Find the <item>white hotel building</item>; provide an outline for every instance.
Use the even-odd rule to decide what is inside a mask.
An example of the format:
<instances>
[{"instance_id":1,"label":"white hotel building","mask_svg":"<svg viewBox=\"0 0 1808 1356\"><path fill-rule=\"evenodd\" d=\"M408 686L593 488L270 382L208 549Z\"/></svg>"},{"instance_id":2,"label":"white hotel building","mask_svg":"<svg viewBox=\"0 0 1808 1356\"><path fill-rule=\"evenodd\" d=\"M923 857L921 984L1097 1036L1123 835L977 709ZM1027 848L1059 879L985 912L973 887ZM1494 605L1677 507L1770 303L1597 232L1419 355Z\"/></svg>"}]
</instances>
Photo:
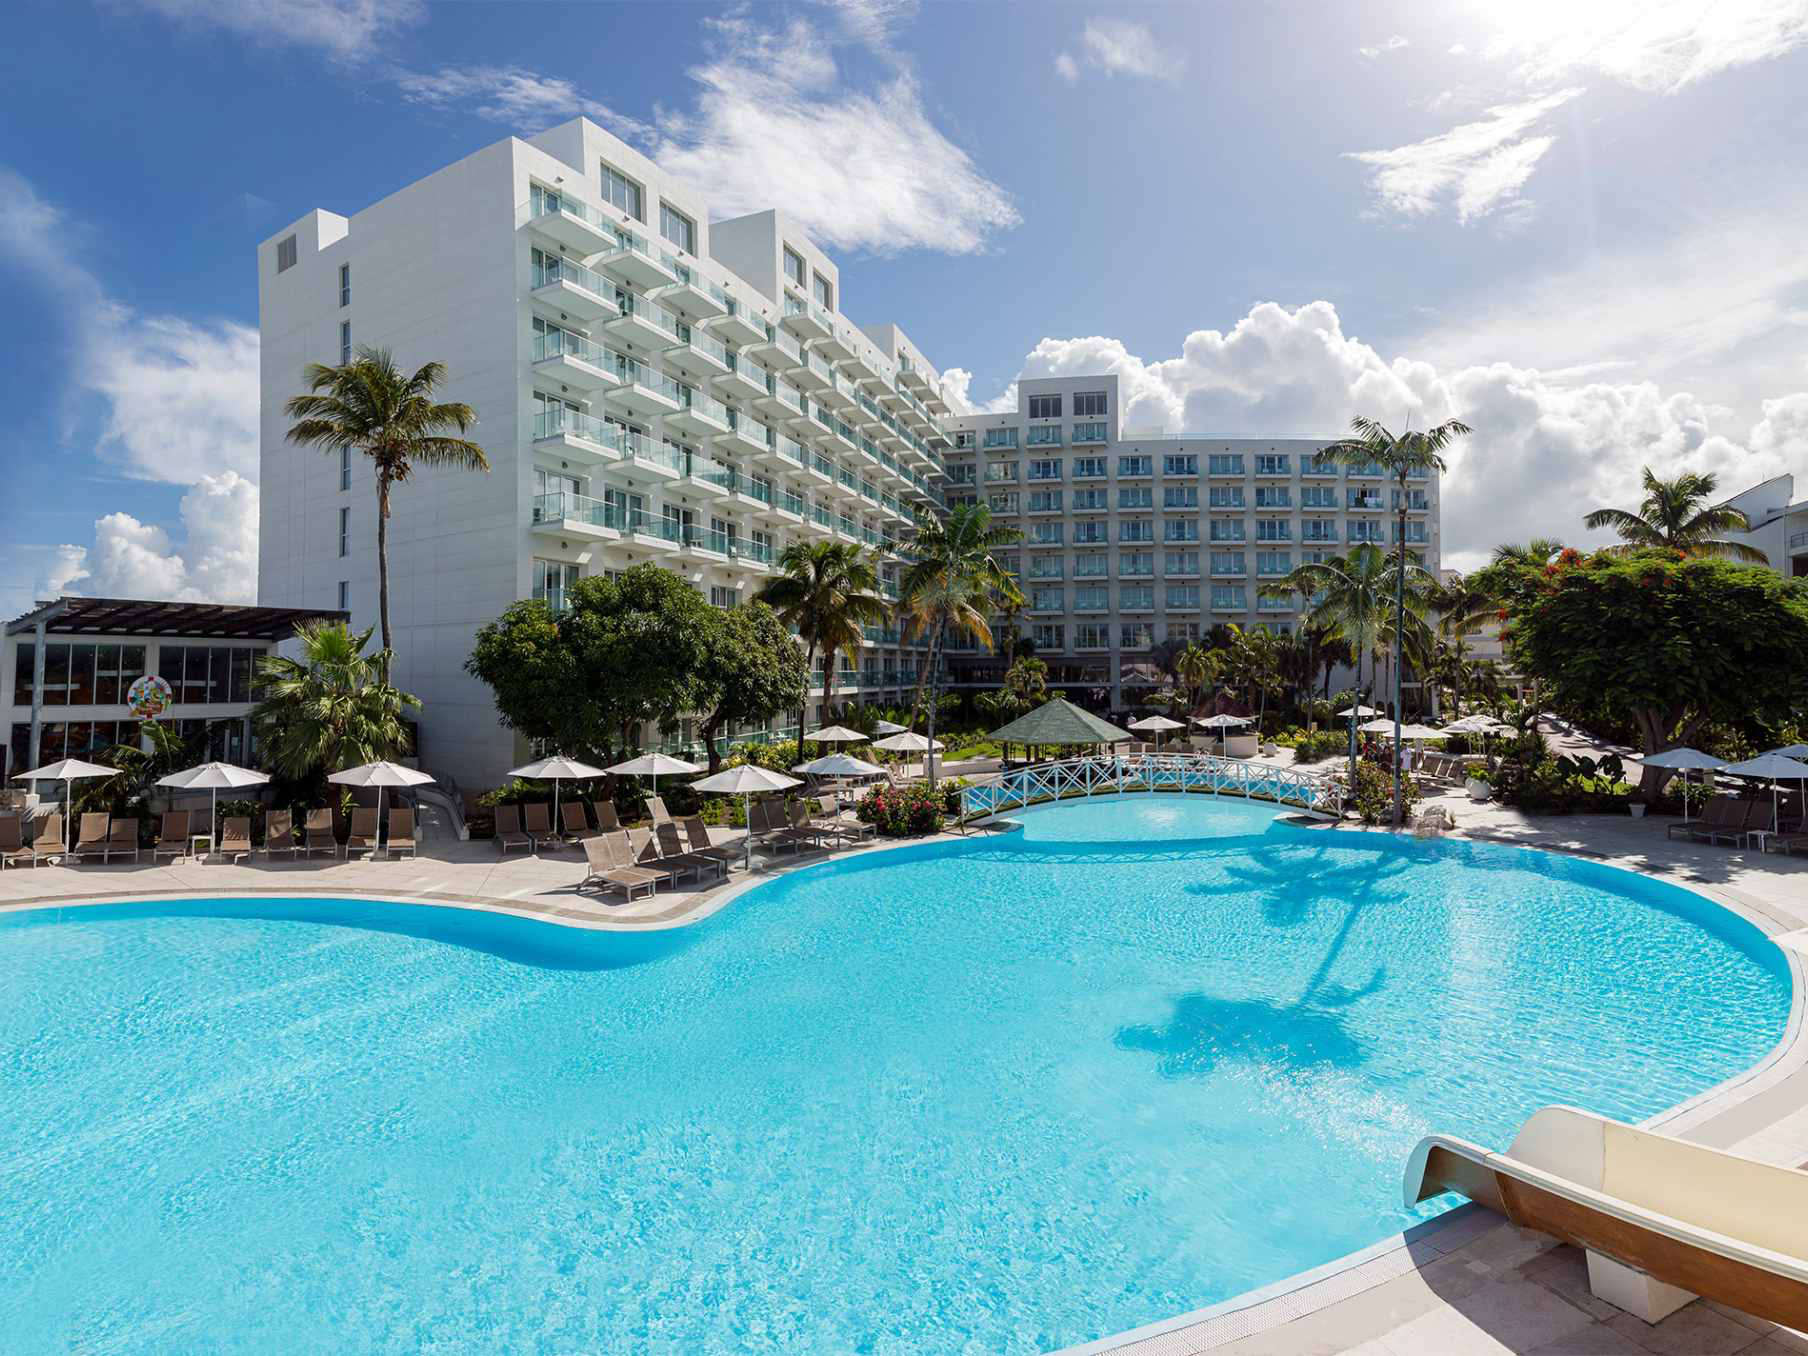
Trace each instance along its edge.
<instances>
[{"instance_id":1,"label":"white hotel building","mask_svg":"<svg viewBox=\"0 0 1808 1356\"><path fill-rule=\"evenodd\" d=\"M1301 559L1387 536L1390 488L1377 477L1328 472L1311 464L1316 442L1122 437L1115 377L1025 381L1016 415L951 418L936 369L896 325L850 322L837 266L778 210L714 221L704 196L584 118L525 139L504 139L348 217L316 209L260 245L261 407L260 604L348 611L357 627L376 621L375 499L368 468L287 444L284 402L299 392L306 363L340 363L364 345L390 348L404 370L433 358L449 368L444 397L473 405L491 474L426 470L396 490L388 537L397 683L422 697L422 763L474 787L495 783L526 751L497 721L488 690L463 671L476 631L520 597L559 602L577 578L651 561L677 571L720 607L750 599L791 540L844 540L875 549L887 592L894 592L913 522L960 495L983 496L1027 535L1019 554L1029 610L1023 623L1064 682L1070 667L1115 698L1146 675L1150 643L1230 620L1289 625L1298 609L1257 599L1256 583ZM873 627L856 664L837 673L837 696L893 701L909 692L923 654L889 625ZM1410 534L1437 568L1437 485L1413 489Z\"/></svg>"}]
</instances>

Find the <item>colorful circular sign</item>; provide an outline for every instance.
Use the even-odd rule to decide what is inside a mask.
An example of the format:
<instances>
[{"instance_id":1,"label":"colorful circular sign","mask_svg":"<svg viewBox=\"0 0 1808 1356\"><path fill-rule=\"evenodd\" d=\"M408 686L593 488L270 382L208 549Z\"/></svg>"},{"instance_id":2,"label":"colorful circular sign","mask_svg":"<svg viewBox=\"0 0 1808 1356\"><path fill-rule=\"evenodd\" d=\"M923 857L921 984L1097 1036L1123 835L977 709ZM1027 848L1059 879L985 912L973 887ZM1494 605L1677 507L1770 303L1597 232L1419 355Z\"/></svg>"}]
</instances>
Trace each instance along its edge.
<instances>
[{"instance_id":1,"label":"colorful circular sign","mask_svg":"<svg viewBox=\"0 0 1808 1356\"><path fill-rule=\"evenodd\" d=\"M159 675L146 674L133 681L127 691L126 700L133 715L144 720L156 719L173 701L173 691L170 684Z\"/></svg>"}]
</instances>

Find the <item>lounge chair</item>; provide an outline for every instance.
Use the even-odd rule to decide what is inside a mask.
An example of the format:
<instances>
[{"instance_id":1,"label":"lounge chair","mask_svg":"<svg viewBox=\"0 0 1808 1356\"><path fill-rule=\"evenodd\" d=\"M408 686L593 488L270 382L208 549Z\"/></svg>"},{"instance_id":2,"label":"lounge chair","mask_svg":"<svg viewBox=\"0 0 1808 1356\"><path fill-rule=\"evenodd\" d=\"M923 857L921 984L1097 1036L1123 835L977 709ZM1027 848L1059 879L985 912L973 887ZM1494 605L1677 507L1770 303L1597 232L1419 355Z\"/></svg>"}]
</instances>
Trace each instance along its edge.
<instances>
[{"instance_id":1,"label":"lounge chair","mask_svg":"<svg viewBox=\"0 0 1808 1356\"><path fill-rule=\"evenodd\" d=\"M550 844L556 846L559 840L551 824L549 802L527 802L522 807L524 819L523 827L525 832L534 842L534 851L539 851L542 846Z\"/></svg>"},{"instance_id":2,"label":"lounge chair","mask_svg":"<svg viewBox=\"0 0 1808 1356\"><path fill-rule=\"evenodd\" d=\"M379 824L378 813L375 808L356 807L352 810L347 838L342 854L348 861L354 852L362 851L374 856L378 843Z\"/></svg>"},{"instance_id":3,"label":"lounge chair","mask_svg":"<svg viewBox=\"0 0 1808 1356\"><path fill-rule=\"evenodd\" d=\"M59 812L54 812L43 817L39 822L30 846L31 859L34 863L54 857L66 860L69 854L65 841L64 816Z\"/></svg>"},{"instance_id":4,"label":"lounge chair","mask_svg":"<svg viewBox=\"0 0 1808 1356\"><path fill-rule=\"evenodd\" d=\"M0 817L0 868L9 863L15 864L31 858L31 849L22 842L22 817L15 814Z\"/></svg>"},{"instance_id":5,"label":"lounge chair","mask_svg":"<svg viewBox=\"0 0 1808 1356\"><path fill-rule=\"evenodd\" d=\"M308 812L304 825L304 854L311 857L315 852L324 852L330 856L337 855L338 849L333 823L333 815L330 808L319 808Z\"/></svg>"},{"instance_id":6,"label":"lounge chair","mask_svg":"<svg viewBox=\"0 0 1808 1356\"><path fill-rule=\"evenodd\" d=\"M861 821L856 814L844 810L835 798L826 796L816 798L820 813L808 822L834 832L839 836L858 839L876 836L877 829L875 825Z\"/></svg>"},{"instance_id":7,"label":"lounge chair","mask_svg":"<svg viewBox=\"0 0 1808 1356\"><path fill-rule=\"evenodd\" d=\"M655 793L650 795L647 800L647 809L651 820L654 825L673 822L662 797Z\"/></svg>"},{"instance_id":8,"label":"lounge chair","mask_svg":"<svg viewBox=\"0 0 1808 1356\"><path fill-rule=\"evenodd\" d=\"M1691 821L1669 825L1666 831L1669 838L1680 836L1702 839L1727 826L1737 807L1737 814L1742 818L1744 802L1730 796L1715 796L1704 805L1698 817Z\"/></svg>"},{"instance_id":9,"label":"lounge chair","mask_svg":"<svg viewBox=\"0 0 1808 1356\"><path fill-rule=\"evenodd\" d=\"M141 852L140 838L141 822L136 818L113 818L110 823L108 840L103 859L108 863L116 856L130 856L135 864L140 858Z\"/></svg>"},{"instance_id":10,"label":"lounge chair","mask_svg":"<svg viewBox=\"0 0 1808 1356\"><path fill-rule=\"evenodd\" d=\"M701 869L713 869L719 877L726 877L728 864L726 858L710 853L690 850L680 837L678 826L668 819L655 826L655 838L661 863L691 863Z\"/></svg>"},{"instance_id":11,"label":"lounge chair","mask_svg":"<svg viewBox=\"0 0 1808 1356\"><path fill-rule=\"evenodd\" d=\"M1407 1207L1452 1190L1505 1217L1520 1228L1548 1234L1586 1250L1588 1279L1594 1294L1654 1325L1697 1295L1729 1305L1753 1316L1792 1328L1808 1327L1808 1272L1801 1223L1808 1214L1808 1172L1748 1158L1563 1106L1536 1110L1503 1154L1444 1134L1424 1138L1409 1156L1403 1183Z\"/></svg>"},{"instance_id":12,"label":"lounge chair","mask_svg":"<svg viewBox=\"0 0 1808 1356\"><path fill-rule=\"evenodd\" d=\"M816 848L821 846L822 832L815 829L801 830L790 823L782 801L754 802L751 808L750 831L765 845L773 849L793 848L801 851L804 846Z\"/></svg>"},{"instance_id":13,"label":"lounge chair","mask_svg":"<svg viewBox=\"0 0 1808 1356\"><path fill-rule=\"evenodd\" d=\"M560 809L561 828L566 838L573 843L580 843L596 835L600 830L591 828L582 803L577 801L562 802Z\"/></svg>"},{"instance_id":14,"label":"lounge chair","mask_svg":"<svg viewBox=\"0 0 1808 1356\"><path fill-rule=\"evenodd\" d=\"M708 827L700 816L691 815L682 820L682 826L690 851L697 855L710 857L730 865L745 858L745 841L740 837L718 845L712 841Z\"/></svg>"},{"instance_id":15,"label":"lounge chair","mask_svg":"<svg viewBox=\"0 0 1808 1356\"><path fill-rule=\"evenodd\" d=\"M617 867L629 868L650 872L664 882L671 882L674 878L673 870L662 865L655 858L641 859L642 849L650 849L650 835L624 829L603 836L608 860Z\"/></svg>"},{"instance_id":16,"label":"lounge chair","mask_svg":"<svg viewBox=\"0 0 1808 1356\"><path fill-rule=\"evenodd\" d=\"M391 809L389 816L388 834L384 849L392 861L400 852L412 857L417 856L417 847L414 811L409 809Z\"/></svg>"},{"instance_id":17,"label":"lounge chair","mask_svg":"<svg viewBox=\"0 0 1808 1356\"><path fill-rule=\"evenodd\" d=\"M190 811L170 811L164 813L161 820L158 836L153 848L154 863L165 857L173 859L184 857L189 853Z\"/></svg>"},{"instance_id":18,"label":"lounge chair","mask_svg":"<svg viewBox=\"0 0 1808 1356\"><path fill-rule=\"evenodd\" d=\"M590 812L595 821L598 832L611 833L619 831L622 827L613 801L591 801Z\"/></svg>"},{"instance_id":19,"label":"lounge chair","mask_svg":"<svg viewBox=\"0 0 1808 1356\"><path fill-rule=\"evenodd\" d=\"M110 815L105 812L84 812L81 817L76 844L71 851L71 856L77 859L98 855L105 859L110 829Z\"/></svg>"},{"instance_id":20,"label":"lounge chair","mask_svg":"<svg viewBox=\"0 0 1808 1356\"><path fill-rule=\"evenodd\" d=\"M534 849L534 840L521 830L519 808L511 805L498 805L495 811L495 837L500 853L504 855L514 847L531 853Z\"/></svg>"},{"instance_id":21,"label":"lounge chair","mask_svg":"<svg viewBox=\"0 0 1808 1356\"><path fill-rule=\"evenodd\" d=\"M578 889L614 887L622 890L626 899L633 900L635 889L643 889L650 895L656 892L659 881L668 878L665 872L618 864L620 853L625 846L611 835L597 833L583 840L582 845L586 859L586 875L579 881Z\"/></svg>"},{"instance_id":22,"label":"lounge chair","mask_svg":"<svg viewBox=\"0 0 1808 1356\"><path fill-rule=\"evenodd\" d=\"M218 850L221 855L230 859L243 859L250 856L253 850L251 839L251 819L247 816L235 816L224 819Z\"/></svg>"},{"instance_id":23,"label":"lounge chair","mask_svg":"<svg viewBox=\"0 0 1808 1356\"><path fill-rule=\"evenodd\" d=\"M263 850L267 858L279 852L286 852L293 858L299 850L294 834L292 811L271 811L266 814L265 841Z\"/></svg>"}]
</instances>

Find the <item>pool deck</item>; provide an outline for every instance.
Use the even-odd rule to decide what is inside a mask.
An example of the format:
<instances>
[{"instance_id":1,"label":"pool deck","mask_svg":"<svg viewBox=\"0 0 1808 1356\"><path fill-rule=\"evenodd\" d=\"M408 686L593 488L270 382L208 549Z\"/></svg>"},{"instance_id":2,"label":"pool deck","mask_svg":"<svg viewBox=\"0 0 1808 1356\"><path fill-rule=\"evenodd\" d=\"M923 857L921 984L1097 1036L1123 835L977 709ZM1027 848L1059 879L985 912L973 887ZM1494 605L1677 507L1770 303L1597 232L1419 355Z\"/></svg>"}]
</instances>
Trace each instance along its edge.
<instances>
[{"instance_id":1,"label":"pool deck","mask_svg":"<svg viewBox=\"0 0 1808 1356\"><path fill-rule=\"evenodd\" d=\"M1808 1353L1808 1337L1700 1300L1652 1327L1589 1294L1582 1254L1471 1206L1316 1270L1223 1304L1079 1348L1074 1352L1156 1356L1192 1356L1204 1352L1275 1356L1349 1352L1370 1356L1466 1356L1470 1353L1749 1354ZM822 860L822 854L755 856L755 868L703 890L669 889L630 903L575 891L583 860L573 851L500 859L490 842L436 843L416 861L201 863L29 867L0 870L0 916L21 909L164 897L334 894L496 910L572 927L638 931L683 926L707 917L765 878ZM1803 1040L1803 965L1808 962L1808 860L1667 840L1666 821L1599 816L1529 817L1449 791L1426 800L1451 810L1459 838L1515 844L1578 855L1686 886L1751 919L1796 959L1796 1008L1784 1046L1756 1069L1657 1119L1666 1131L1778 1163L1808 1164L1808 1041ZM837 852L887 850L883 843Z\"/></svg>"}]
</instances>

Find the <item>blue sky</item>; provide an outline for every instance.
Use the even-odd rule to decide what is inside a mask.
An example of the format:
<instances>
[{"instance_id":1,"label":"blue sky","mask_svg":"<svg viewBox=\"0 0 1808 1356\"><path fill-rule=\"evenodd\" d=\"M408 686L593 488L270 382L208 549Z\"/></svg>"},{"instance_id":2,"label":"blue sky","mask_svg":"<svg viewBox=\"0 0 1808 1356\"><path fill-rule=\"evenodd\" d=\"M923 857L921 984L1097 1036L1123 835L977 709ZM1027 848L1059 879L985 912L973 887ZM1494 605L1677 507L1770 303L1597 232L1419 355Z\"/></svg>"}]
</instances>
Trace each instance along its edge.
<instances>
[{"instance_id":1,"label":"blue sky","mask_svg":"<svg viewBox=\"0 0 1808 1356\"><path fill-rule=\"evenodd\" d=\"M0 274L9 303L0 338L7 496L0 520L0 606L10 613L56 588L162 596L255 597L256 242L312 206L348 213L488 142L585 113L694 177L719 202L799 208L844 266L843 308L860 321L897 319L978 406L1006 397L1017 375L1111 367L1123 378L1131 423L1202 434L1333 434L1355 413L1420 420L1460 415L1478 429L1446 486L1445 551L1461 566L1499 540L1547 532L1579 541L1586 507L1634 499L1638 467L1714 469L1729 490L1808 462L1808 252L1803 249L1808 0L1482 4L1210 3L1127 5L880 0L785 4L427 4L417 0L114 0L98 6L23 0L0 66Z\"/></svg>"}]
</instances>

